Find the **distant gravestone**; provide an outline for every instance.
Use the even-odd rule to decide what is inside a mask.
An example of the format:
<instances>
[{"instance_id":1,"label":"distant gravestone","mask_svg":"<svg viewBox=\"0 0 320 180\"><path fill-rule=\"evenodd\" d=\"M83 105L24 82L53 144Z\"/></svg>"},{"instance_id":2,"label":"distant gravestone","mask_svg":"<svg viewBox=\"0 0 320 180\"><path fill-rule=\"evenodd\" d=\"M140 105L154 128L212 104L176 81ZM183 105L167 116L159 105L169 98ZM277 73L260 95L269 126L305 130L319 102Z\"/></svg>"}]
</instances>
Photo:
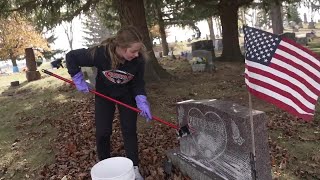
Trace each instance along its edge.
<instances>
[{"instance_id":1,"label":"distant gravestone","mask_svg":"<svg viewBox=\"0 0 320 180\"><path fill-rule=\"evenodd\" d=\"M37 69L37 65L36 64L34 52L32 48L26 48L25 50L27 71L26 72L26 77L28 82L36 80L39 80L41 78L41 74L40 73Z\"/></svg>"},{"instance_id":2,"label":"distant gravestone","mask_svg":"<svg viewBox=\"0 0 320 180\"><path fill-rule=\"evenodd\" d=\"M302 46L307 46L308 42L308 41L307 37L299 37L301 38L296 38L296 42L299 44L304 45Z\"/></svg>"},{"instance_id":3,"label":"distant gravestone","mask_svg":"<svg viewBox=\"0 0 320 180\"><path fill-rule=\"evenodd\" d=\"M308 23L307 20L307 16L305 12L304 15L304 22L305 24Z\"/></svg>"},{"instance_id":4,"label":"distant gravestone","mask_svg":"<svg viewBox=\"0 0 320 180\"><path fill-rule=\"evenodd\" d=\"M306 33L306 38L311 38L311 39L316 37L315 33L313 32L309 32L311 33Z\"/></svg>"},{"instance_id":5,"label":"distant gravestone","mask_svg":"<svg viewBox=\"0 0 320 180\"><path fill-rule=\"evenodd\" d=\"M223 46L222 41L222 39L215 39L215 49L218 50L222 50Z\"/></svg>"},{"instance_id":6,"label":"distant gravestone","mask_svg":"<svg viewBox=\"0 0 320 180\"><path fill-rule=\"evenodd\" d=\"M202 57L206 59L207 61L205 65L205 70L209 72L212 72L214 68L213 58L214 60L215 56L214 58L214 52L205 50L194 50L196 51L192 51L192 56L195 57Z\"/></svg>"},{"instance_id":7,"label":"distant gravestone","mask_svg":"<svg viewBox=\"0 0 320 180\"><path fill-rule=\"evenodd\" d=\"M193 134L180 138L180 148L174 149L167 152L168 157L174 165L180 169L182 173L187 175L194 180L209 180L214 179L237 180L250 180L254 179L263 180L272 180L266 123L267 122L265 113L253 110L253 122L254 126L256 162L254 167L252 159L252 139L249 113L249 109L230 102L215 100L188 100L177 104L178 118L178 122L180 127L188 124L192 133Z\"/></svg>"},{"instance_id":8,"label":"distant gravestone","mask_svg":"<svg viewBox=\"0 0 320 180\"><path fill-rule=\"evenodd\" d=\"M289 23L289 27L293 29L294 30L295 29L297 24L295 23L297 22L291 21Z\"/></svg>"},{"instance_id":9,"label":"distant gravestone","mask_svg":"<svg viewBox=\"0 0 320 180\"><path fill-rule=\"evenodd\" d=\"M26 65L29 71L36 71L37 69L35 58L34 52L32 48L27 48L26 50L25 48L26 61Z\"/></svg>"},{"instance_id":10,"label":"distant gravestone","mask_svg":"<svg viewBox=\"0 0 320 180\"><path fill-rule=\"evenodd\" d=\"M315 24L312 20L310 23L309 21L308 28L309 29L315 29Z\"/></svg>"},{"instance_id":11,"label":"distant gravestone","mask_svg":"<svg viewBox=\"0 0 320 180\"><path fill-rule=\"evenodd\" d=\"M294 41L296 41L295 33L285 32L287 33L280 34L281 37L285 37L290 39Z\"/></svg>"},{"instance_id":12,"label":"distant gravestone","mask_svg":"<svg viewBox=\"0 0 320 180\"><path fill-rule=\"evenodd\" d=\"M214 47L213 42L212 40L200 40L202 41L198 41L191 43L192 49L192 51L199 50L201 50L214 51Z\"/></svg>"}]
</instances>

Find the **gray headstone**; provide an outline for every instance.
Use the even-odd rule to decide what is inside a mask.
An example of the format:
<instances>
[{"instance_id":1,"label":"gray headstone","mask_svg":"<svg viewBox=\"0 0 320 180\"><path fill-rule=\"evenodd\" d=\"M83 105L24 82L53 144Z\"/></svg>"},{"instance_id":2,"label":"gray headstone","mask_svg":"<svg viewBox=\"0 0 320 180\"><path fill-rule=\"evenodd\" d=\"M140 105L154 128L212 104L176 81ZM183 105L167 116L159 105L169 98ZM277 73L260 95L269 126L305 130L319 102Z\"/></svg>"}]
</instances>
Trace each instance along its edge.
<instances>
[{"instance_id":1,"label":"gray headstone","mask_svg":"<svg viewBox=\"0 0 320 180\"><path fill-rule=\"evenodd\" d=\"M222 50L223 46L222 41L222 39L215 39L215 49L218 50Z\"/></svg>"},{"instance_id":2,"label":"gray headstone","mask_svg":"<svg viewBox=\"0 0 320 180\"><path fill-rule=\"evenodd\" d=\"M191 43L192 49L192 51L201 50L213 51L214 49L214 45L212 40L200 40L202 41L198 41Z\"/></svg>"},{"instance_id":3,"label":"gray headstone","mask_svg":"<svg viewBox=\"0 0 320 180\"><path fill-rule=\"evenodd\" d=\"M312 20L312 22L309 22L308 27L308 29L315 29L315 24Z\"/></svg>"},{"instance_id":4,"label":"gray headstone","mask_svg":"<svg viewBox=\"0 0 320 180\"><path fill-rule=\"evenodd\" d=\"M315 33L313 32L309 33L306 33L306 37L308 38L312 38L316 37Z\"/></svg>"},{"instance_id":5,"label":"gray headstone","mask_svg":"<svg viewBox=\"0 0 320 180\"><path fill-rule=\"evenodd\" d=\"M195 57L202 57L206 59L207 60L205 69L207 70L205 71L212 72L214 68L214 64L213 59L215 56L214 51L200 50L194 50L196 51L192 51L192 56Z\"/></svg>"},{"instance_id":6,"label":"gray headstone","mask_svg":"<svg viewBox=\"0 0 320 180\"><path fill-rule=\"evenodd\" d=\"M307 16L305 12L304 14L304 23L308 23L307 20Z\"/></svg>"},{"instance_id":7,"label":"gray headstone","mask_svg":"<svg viewBox=\"0 0 320 180\"><path fill-rule=\"evenodd\" d=\"M306 46L308 42L308 41L307 37L298 37L297 39L296 37L296 42L304 46Z\"/></svg>"},{"instance_id":8,"label":"gray headstone","mask_svg":"<svg viewBox=\"0 0 320 180\"><path fill-rule=\"evenodd\" d=\"M180 127L184 126L188 124L192 133L193 134L180 138L180 149L168 151L167 155L174 165L180 168L182 172L186 173L193 180L221 179L234 180L249 180L254 179L253 175L256 170L256 176L258 180L271 180L271 170L267 131L266 126L267 120L264 112L253 110L253 117L256 160L255 167L255 171L253 169L252 156L252 139L249 112L248 108L240 106L231 102L215 100L189 100L177 104L178 118L178 122Z\"/></svg>"}]
</instances>

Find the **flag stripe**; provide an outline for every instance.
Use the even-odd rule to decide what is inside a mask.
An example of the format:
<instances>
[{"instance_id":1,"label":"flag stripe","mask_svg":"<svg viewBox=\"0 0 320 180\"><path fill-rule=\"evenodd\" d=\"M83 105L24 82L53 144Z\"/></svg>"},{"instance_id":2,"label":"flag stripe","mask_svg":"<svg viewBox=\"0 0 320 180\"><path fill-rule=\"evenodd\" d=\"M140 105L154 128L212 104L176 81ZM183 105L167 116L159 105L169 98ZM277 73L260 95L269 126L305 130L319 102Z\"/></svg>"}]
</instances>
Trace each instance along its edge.
<instances>
[{"instance_id":1,"label":"flag stripe","mask_svg":"<svg viewBox=\"0 0 320 180\"><path fill-rule=\"evenodd\" d=\"M320 69L314 64L309 64L305 63L305 58L302 56L298 54L297 54L291 50L286 48L287 47L279 46L279 48L276 52L276 53L281 55L282 57L286 57L289 63L287 64L291 64L296 66L294 67L301 67L304 69L301 69L309 75L309 74L311 75L318 80L319 78L320 80L320 73L318 69ZM316 69L314 68L318 68Z\"/></svg>"},{"instance_id":2,"label":"flag stripe","mask_svg":"<svg viewBox=\"0 0 320 180\"><path fill-rule=\"evenodd\" d=\"M261 82L265 82L270 84L279 83L279 87L281 84L283 87L288 89L289 88L296 93L299 93L300 96L308 102L314 104L318 101L309 96L296 84L292 83L291 82L287 80L277 76L267 71L248 66L246 72L249 71L256 74L259 74L259 77L262 78ZM268 79L264 79L264 75L266 78ZM270 78L270 82L269 80ZM250 76L251 78L251 75Z\"/></svg>"},{"instance_id":3,"label":"flag stripe","mask_svg":"<svg viewBox=\"0 0 320 180\"><path fill-rule=\"evenodd\" d=\"M308 86L308 88L313 89L316 94L320 93L319 88L320 90L320 85L318 82L311 78L302 71L292 66L290 65L292 64L287 64L284 60L283 62L284 57L282 57L279 55L275 54L274 58L272 60L271 66L275 65L280 68L278 70L285 73L291 73L287 75L289 75L295 77L295 79L299 80L301 83L309 85ZM316 93L317 92L319 93Z\"/></svg>"},{"instance_id":4,"label":"flag stripe","mask_svg":"<svg viewBox=\"0 0 320 180\"><path fill-rule=\"evenodd\" d=\"M318 70L320 66L319 55L315 53L306 48L299 44L289 39L285 38L283 38L282 41L287 43L286 46L293 51L298 53L299 54L304 55L305 58L306 56L306 63L311 64L309 63L315 64L314 67L316 67ZM296 45L291 45L294 44Z\"/></svg>"},{"instance_id":5,"label":"flag stripe","mask_svg":"<svg viewBox=\"0 0 320 180\"><path fill-rule=\"evenodd\" d=\"M281 73L286 74L293 79L294 79L300 83L298 84L303 84L308 90L314 94L315 98L316 99L320 93L320 91L310 84L307 80L303 79L304 78L288 70L287 69L276 64L270 64L270 66L269 67L274 69L278 71L279 72L283 72Z\"/></svg>"},{"instance_id":6,"label":"flag stripe","mask_svg":"<svg viewBox=\"0 0 320 180\"><path fill-rule=\"evenodd\" d=\"M283 102L281 98L281 100L273 98L274 97L268 96L268 95L255 90L254 88L248 86L250 84L246 79L246 83L249 90L249 92L257 97L262 99L268 102L273 104L282 109L287 111L292 114L307 121L310 121L313 117L313 115L307 114L302 114L298 112L296 112L298 111L289 105L284 103Z\"/></svg>"},{"instance_id":7,"label":"flag stripe","mask_svg":"<svg viewBox=\"0 0 320 180\"><path fill-rule=\"evenodd\" d=\"M249 74L247 70L246 72L247 76L248 74L249 82L263 87L279 93L280 94L293 100L294 103L298 105L305 111L309 113L313 113L314 111L315 105L306 100L303 96L294 90L287 86L269 78L266 76L261 75L257 74L250 70L250 72ZM262 80L263 78L263 82Z\"/></svg>"},{"instance_id":8,"label":"flag stripe","mask_svg":"<svg viewBox=\"0 0 320 180\"><path fill-rule=\"evenodd\" d=\"M260 70L262 70L266 71L270 74L273 74L273 76L268 76L274 78L278 77L277 78L276 80L280 80L281 79L286 80L285 83L288 84L292 84L298 87L303 91L306 93L307 96L306 96L304 96L307 100L307 97L308 96L311 98L315 100L317 99L317 95L315 94L306 87L305 84L304 84L284 73L278 70L271 67L268 67L261 64L246 60L246 65L248 65L250 67L254 67ZM311 102L310 99L309 102ZM289 81L290 83L288 83Z\"/></svg>"},{"instance_id":9,"label":"flag stripe","mask_svg":"<svg viewBox=\"0 0 320 180\"><path fill-rule=\"evenodd\" d=\"M246 78L246 84L251 88L249 89L253 89L261 94L263 94L272 98L276 100L277 100L281 99L282 103L280 104L285 104L289 106L297 112L297 113L302 114L312 115L312 113L309 113L304 111L296 104L290 99L284 96L283 96L276 92L272 91L269 89L265 89L265 88L252 83Z\"/></svg>"}]
</instances>

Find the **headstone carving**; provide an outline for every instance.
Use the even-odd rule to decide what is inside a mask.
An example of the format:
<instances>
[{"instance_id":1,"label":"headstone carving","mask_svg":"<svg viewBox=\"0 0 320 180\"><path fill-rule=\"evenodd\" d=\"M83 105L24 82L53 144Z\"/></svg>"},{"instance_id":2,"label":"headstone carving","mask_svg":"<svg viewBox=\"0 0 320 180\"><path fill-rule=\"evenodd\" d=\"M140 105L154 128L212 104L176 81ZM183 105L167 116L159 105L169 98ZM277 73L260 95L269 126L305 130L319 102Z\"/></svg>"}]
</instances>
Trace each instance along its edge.
<instances>
[{"instance_id":1,"label":"headstone carving","mask_svg":"<svg viewBox=\"0 0 320 180\"><path fill-rule=\"evenodd\" d=\"M184 137L180 138L180 148L168 151L167 155L174 165L180 168L180 170L194 180L224 179L229 180L249 180L253 179L266 180L271 180L271 170L266 123L266 114L260 111L253 111L253 121L254 125L256 162L254 167L252 155L253 147L249 114L249 109L230 102L215 100L189 100L177 104L178 118L179 127L189 125L192 134Z\"/></svg>"},{"instance_id":2,"label":"headstone carving","mask_svg":"<svg viewBox=\"0 0 320 180\"><path fill-rule=\"evenodd\" d=\"M41 74L40 73L37 69L37 65L36 64L34 52L32 48L27 48L25 49L26 61L27 70L26 73L26 77L28 82L40 79L41 78Z\"/></svg>"}]
</instances>

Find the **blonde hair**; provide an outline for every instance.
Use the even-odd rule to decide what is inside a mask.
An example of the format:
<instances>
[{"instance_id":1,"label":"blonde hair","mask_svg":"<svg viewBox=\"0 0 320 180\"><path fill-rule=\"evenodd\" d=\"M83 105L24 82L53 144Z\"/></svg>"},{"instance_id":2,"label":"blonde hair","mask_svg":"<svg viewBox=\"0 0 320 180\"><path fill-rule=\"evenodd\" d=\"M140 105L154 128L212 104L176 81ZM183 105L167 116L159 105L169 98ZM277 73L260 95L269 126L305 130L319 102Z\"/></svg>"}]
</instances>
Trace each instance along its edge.
<instances>
[{"instance_id":1,"label":"blonde hair","mask_svg":"<svg viewBox=\"0 0 320 180\"><path fill-rule=\"evenodd\" d=\"M101 42L100 45L93 47L90 52L92 57L94 57L97 47L101 46L105 46L105 47L109 54L111 59L111 67L112 69L116 69L120 64L124 62L124 60L117 55L116 52L116 47L124 48L128 48L134 43L141 43L143 44L143 40L141 35L137 29L133 26L125 26L120 29L115 36L109 38ZM146 47L145 48L144 44L140 50L141 55L142 54L144 58L147 58Z\"/></svg>"}]
</instances>

